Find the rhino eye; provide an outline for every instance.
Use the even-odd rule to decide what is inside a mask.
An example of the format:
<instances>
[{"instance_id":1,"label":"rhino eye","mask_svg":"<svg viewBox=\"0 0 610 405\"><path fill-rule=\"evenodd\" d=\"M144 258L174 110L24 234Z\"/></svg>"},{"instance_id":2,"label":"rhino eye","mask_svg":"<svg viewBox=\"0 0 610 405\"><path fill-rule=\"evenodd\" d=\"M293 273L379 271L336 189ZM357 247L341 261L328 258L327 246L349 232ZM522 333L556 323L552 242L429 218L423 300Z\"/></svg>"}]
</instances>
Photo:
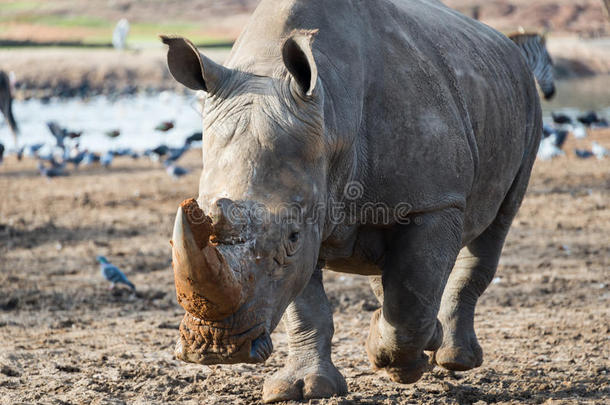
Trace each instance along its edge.
<instances>
[{"instance_id":1,"label":"rhino eye","mask_svg":"<svg viewBox=\"0 0 610 405\"><path fill-rule=\"evenodd\" d=\"M293 255L298 251L299 245L300 233L295 231L289 234L286 244L286 253L289 257Z\"/></svg>"}]
</instances>

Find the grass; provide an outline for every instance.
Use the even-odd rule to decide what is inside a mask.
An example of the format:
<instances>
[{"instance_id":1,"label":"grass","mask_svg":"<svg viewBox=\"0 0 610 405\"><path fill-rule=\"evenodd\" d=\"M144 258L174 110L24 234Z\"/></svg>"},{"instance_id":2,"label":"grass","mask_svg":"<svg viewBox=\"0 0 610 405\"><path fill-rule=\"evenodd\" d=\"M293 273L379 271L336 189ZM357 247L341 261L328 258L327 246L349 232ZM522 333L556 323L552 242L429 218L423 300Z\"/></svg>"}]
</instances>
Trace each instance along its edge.
<instances>
[{"instance_id":1,"label":"grass","mask_svg":"<svg viewBox=\"0 0 610 405\"><path fill-rule=\"evenodd\" d=\"M38 1L12 1L0 0L0 13L7 12L18 12L38 9L42 6L44 2Z\"/></svg>"}]
</instances>

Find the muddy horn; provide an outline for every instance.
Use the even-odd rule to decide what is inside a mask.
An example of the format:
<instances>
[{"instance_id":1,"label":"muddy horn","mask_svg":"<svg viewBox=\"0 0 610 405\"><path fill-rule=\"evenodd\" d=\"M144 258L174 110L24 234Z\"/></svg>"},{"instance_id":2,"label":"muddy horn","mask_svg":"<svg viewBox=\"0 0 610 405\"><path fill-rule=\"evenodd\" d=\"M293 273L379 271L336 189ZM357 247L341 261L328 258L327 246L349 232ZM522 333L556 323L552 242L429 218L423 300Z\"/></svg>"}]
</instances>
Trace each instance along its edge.
<instances>
[{"instance_id":1,"label":"muddy horn","mask_svg":"<svg viewBox=\"0 0 610 405\"><path fill-rule=\"evenodd\" d=\"M174 226L172 241L172 251L174 275L178 302L188 312L199 319L212 320L220 320L235 313L242 302L242 286L234 271L230 268L222 254L210 240L213 230L211 219L202 212L194 198L185 201L179 206Z\"/></svg>"}]
</instances>

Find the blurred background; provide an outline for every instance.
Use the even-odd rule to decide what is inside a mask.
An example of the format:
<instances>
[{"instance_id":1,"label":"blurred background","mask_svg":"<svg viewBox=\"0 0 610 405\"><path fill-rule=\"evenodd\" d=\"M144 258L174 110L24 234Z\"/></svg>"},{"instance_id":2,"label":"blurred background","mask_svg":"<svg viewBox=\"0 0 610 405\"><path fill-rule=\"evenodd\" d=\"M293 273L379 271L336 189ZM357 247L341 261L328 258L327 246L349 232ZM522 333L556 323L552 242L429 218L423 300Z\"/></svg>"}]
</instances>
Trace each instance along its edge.
<instances>
[{"instance_id":1,"label":"blurred background","mask_svg":"<svg viewBox=\"0 0 610 405\"><path fill-rule=\"evenodd\" d=\"M259 1L255 0L0 0L0 109L0 241L0 403L168 403L243 404L260 403L262 379L282 366L288 346L281 325L273 337L276 352L264 365L194 366L174 360L172 352L183 311L175 300L169 240L177 205L197 193L201 160L201 115L198 95L180 86L170 77L158 33L186 35L209 57L222 62ZM610 146L610 27L607 0L445 0L448 5L503 32L525 32L546 40L544 47L554 61L555 97L542 101L545 135L526 198L508 238L496 277L477 307L477 332L485 353L485 365L468 373L451 373L436 369L415 385L398 385L371 371L363 348L371 315L378 306L365 277L325 272L325 283L335 316L335 363L346 377L351 392L344 402L334 399L312 403L478 403L603 403L610 396L609 373L610 265L610 168L607 150Z\"/></svg>"}]
</instances>

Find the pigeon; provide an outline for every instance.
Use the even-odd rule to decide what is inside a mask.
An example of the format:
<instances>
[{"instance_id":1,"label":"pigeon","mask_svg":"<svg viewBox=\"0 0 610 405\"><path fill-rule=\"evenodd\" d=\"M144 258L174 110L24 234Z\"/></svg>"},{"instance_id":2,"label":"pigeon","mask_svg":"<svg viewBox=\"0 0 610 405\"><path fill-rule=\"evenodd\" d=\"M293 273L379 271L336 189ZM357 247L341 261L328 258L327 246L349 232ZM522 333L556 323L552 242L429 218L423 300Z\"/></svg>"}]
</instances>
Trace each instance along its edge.
<instances>
[{"instance_id":1,"label":"pigeon","mask_svg":"<svg viewBox=\"0 0 610 405\"><path fill-rule=\"evenodd\" d=\"M554 135L555 137L555 146L556 146L561 149L567 138L568 132L567 130L557 130Z\"/></svg>"},{"instance_id":2,"label":"pigeon","mask_svg":"<svg viewBox=\"0 0 610 405\"><path fill-rule=\"evenodd\" d=\"M174 128L174 122L172 121L164 121L155 127L155 130L161 132L167 132L172 129Z\"/></svg>"},{"instance_id":3,"label":"pigeon","mask_svg":"<svg viewBox=\"0 0 610 405\"><path fill-rule=\"evenodd\" d=\"M101 165L105 168L107 168L112 164L114 157L114 155L112 151L108 151L103 155L101 156L100 161Z\"/></svg>"},{"instance_id":4,"label":"pigeon","mask_svg":"<svg viewBox=\"0 0 610 405\"><path fill-rule=\"evenodd\" d=\"M65 149L64 140L67 135L67 133L66 129L62 128L57 122L53 121L49 121L48 123L47 121L47 126L53 136L55 137L57 146L62 149Z\"/></svg>"},{"instance_id":5,"label":"pigeon","mask_svg":"<svg viewBox=\"0 0 610 405\"><path fill-rule=\"evenodd\" d=\"M562 113L558 113L552 112L552 117L553 121L557 124L570 124L572 123L572 119L567 115Z\"/></svg>"},{"instance_id":6,"label":"pigeon","mask_svg":"<svg viewBox=\"0 0 610 405\"><path fill-rule=\"evenodd\" d=\"M584 125L574 125L572 128L572 132L575 138L578 139L582 139L587 137L587 134L586 129Z\"/></svg>"},{"instance_id":7,"label":"pigeon","mask_svg":"<svg viewBox=\"0 0 610 405\"><path fill-rule=\"evenodd\" d=\"M173 163L180 159L186 151L190 148L190 144L185 144L183 147L179 148L170 148L169 151L169 157L165 161L169 161L169 163Z\"/></svg>"},{"instance_id":8,"label":"pigeon","mask_svg":"<svg viewBox=\"0 0 610 405\"><path fill-rule=\"evenodd\" d=\"M80 152L78 152L73 156L69 157L66 161L67 163L71 163L74 167L76 169L84 159L88 152L84 151Z\"/></svg>"},{"instance_id":9,"label":"pigeon","mask_svg":"<svg viewBox=\"0 0 610 405\"><path fill-rule=\"evenodd\" d=\"M591 152L592 151L578 149L574 149L574 151L577 157L583 159L589 158L591 157L595 155Z\"/></svg>"},{"instance_id":10,"label":"pigeon","mask_svg":"<svg viewBox=\"0 0 610 405\"><path fill-rule=\"evenodd\" d=\"M593 155L595 155L598 160L603 160L608 154L608 150L604 147L598 143L594 141L593 143L592 141L592 151Z\"/></svg>"},{"instance_id":11,"label":"pigeon","mask_svg":"<svg viewBox=\"0 0 610 405\"><path fill-rule=\"evenodd\" d=\"M100 268L102 276L107 280L112 283L110 289L112 289L118 284L124 284L128 286L132 291L135 291L135 285L129 281L124 273L117 267L113 265L103 256L97 256L97 260L100 264Z\"/></svg>"},{"instance_id":12,"label":"pigeon","mask_svg":"<svg viewBox=\"0 0 610 405\"><path fill-rule=\"evenodd\" d=\"M0 145L0 165L3 161L3 159L5 148L4 146L1 142Z\"/></svg>"},{"instance_id":13,"label":"pigeon","mask_svg":"<svg viewBox=\"0 0 610 405\"><path fill-rule=\"evenodd\" d=\"M545 138L555 133L556 133L556 129L552 126L548 124L543 124L543 137Z\"/></svg>"},{"instance_id":14,"label":"pigeon","mask_svg":"<svg viewBox=\"0 0 610 405\"><path fill-rule=\"evenodd\" d=\"M82 164L86 166L89 166L94 163L100 161L100 156L92 152L85 151L85 154L83 159Z\"/></svg>"},{"instance_id":15,"label":"pigeon","mask_svg":"<svg viewBox=\"0 0 610 405\"><path fill-rule=\"evenodd\" d=\"M18 161L21 161L23 158L23 156L25 148L24 145L16 150L16 154Z\"/></svg>"},{"instance_id":16,"label":"pigeon","mask_svg":"<svg viewBox=\"0 0 610 405\"><path fill-rule=\"evenodd\" d=\"M564 153L557 145L557 138L556 134L554 134L541 140L539 148L537 155L538 158L542 160L549 160L557 156L564 155Z\"/></svg>"},{"instance_id":17,"label":"pigeon","mask_svg":"<svg viewBox=\"0 0 610 405\"><path fill-rule=\"evenodd\" d=\"M38 169L41 175L42 175L50 179L56 177L67 176L68 174L64 169L64 167L60 165L60 166L48 168L40 161L38 163Z\"/></svg>"},{"instance_id":18,"label":"pigeon","mask_svg":"<svg viewBox=\"0 0 610 405\"><path fill-rule=\"evenodd\" d=\"M599 118L596 113L597 112L591 111L587 113L577 117L577 120L584 125L588 127L595 123L599 120Z\"/></svg>"},{"instance_id":19,"label":"pigeon","mask_svg":"<svg viewBox=\"0 0 610 405\"><path fill-rule=\"evenodd\" d=\"M116 138L120 136L121 134L120 130L110 130L105 132L105 135L111 138Z\"/></svg>"},{"instance_id":20,"label":"pigeon","mask_svg":"<svg viewBox=\"0 0 610 405\"><path fill-rule=\"evenodd\" d=\"M607 119L603 118L601 118L596 122L591 125L592 128L608 128L610 125Z\"/></svg>"},{"instance_id":21,"label":"pigeon","mask_svg":"<svg viewBox=\"0 0 610 405\"><path fill-rule=\"evenodd\" d=\"M202 141L202 132L196 132L186 138L185 143L190 145L191 143L199 141Z\"/></svg>"},{"instance_id":22,"label":"pigeon","mask_svg":"<svg viewBox=\"0 0 610 405\"><path fill-rule=\"evenodd\" d=\"M161 145L153 149L145 151L144 155L149 157L151 160L155 161L159 161L161 157L162 157L169 153L170 151L169 147L165 145Z\"/></svg>"},{"instance_id":23,"label":"pigeon","mask_svg":"<svg viewBox=\"0 0 610 405\"><path fill-rule=\"evenodd\" d=\"M163 162L166 167L166 171L173 179L177 179L189 173L190 172L186 169L180 166L175 165L175 163L167 161Z\"/></svg>"},{"instance_id":24,"label":"pigeon","mask_svg":"<svg viewBox=\"0 0 610 405\"><path fill-rule=\"evenodd\" d=\"M38 143L36 144L27 146L25 150L26 155L29 157L36 157L38 153L38 151L46 144L42 143Z\"/></svg>"}]
</instances>

